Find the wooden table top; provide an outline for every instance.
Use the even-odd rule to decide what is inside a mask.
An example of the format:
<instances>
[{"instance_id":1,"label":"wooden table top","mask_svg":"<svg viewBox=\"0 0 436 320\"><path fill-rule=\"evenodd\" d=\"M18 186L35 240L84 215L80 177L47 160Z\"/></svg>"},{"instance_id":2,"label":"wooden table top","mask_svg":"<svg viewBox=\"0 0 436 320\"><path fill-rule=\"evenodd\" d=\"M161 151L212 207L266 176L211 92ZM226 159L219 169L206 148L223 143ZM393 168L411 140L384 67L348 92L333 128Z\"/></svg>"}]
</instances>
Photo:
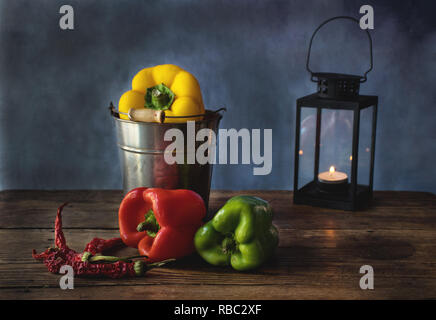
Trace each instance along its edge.
<instances>
[{"instance_id":1,"label":"wooden table top","mask_svg":"<svg viewBox=\"0 0 436 320\"><path fill-rule=\"evenodd\" d=\"M64 233L70 247L81 252L85 244L94 237L110 238L118 235L117 212L122 196L121 191L0 191L0 299L7 299L359 299L397 299L436 298L436 196L430 193L414 192L375 192L374 207L364 212L348 212L304 206L293 205L291 191L212 191L209 210L214 213L231 197L238 194L250 194L269 200L274 210L274 224L278 227L280 235L280 245L274 257L259 269L253 272L241 273L228 268L220 268L209 265L196 255L184 258L166 267L152 270L144 277L128 279L91 279L75 278L74 290L62 290L58 287L61 275L51 274L41 262L32 259L31 250L42 251L53 244L56 209L64 201L71 203L63 212ZM362 265L371 265L374 270L374 290L362 290L358 284L362 275L359 271Z\"/></svg>"}]
</instances>

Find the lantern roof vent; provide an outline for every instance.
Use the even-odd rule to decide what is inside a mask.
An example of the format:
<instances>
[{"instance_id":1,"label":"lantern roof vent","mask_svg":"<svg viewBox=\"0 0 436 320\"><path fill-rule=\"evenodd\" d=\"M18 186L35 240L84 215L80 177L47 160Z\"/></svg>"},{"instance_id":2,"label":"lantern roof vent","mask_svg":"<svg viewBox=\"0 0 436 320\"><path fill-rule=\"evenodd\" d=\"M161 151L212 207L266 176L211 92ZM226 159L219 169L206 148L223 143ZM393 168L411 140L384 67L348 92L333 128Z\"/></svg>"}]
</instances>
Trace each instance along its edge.
<instances>
[{"instance_id":1,"label":"lantern roof vent","mask_svg":"<svg viewBox=\"0 0 436 320\"><path fill-rule=\"evenodd\" d=\"M357 75L353 75L334 73L323 73L313 73L311 80L317 82L317 93L319 97L326 98L350 98L355 97L359 95L360 84L362 77Z\"/></svg>"}]
</instances>

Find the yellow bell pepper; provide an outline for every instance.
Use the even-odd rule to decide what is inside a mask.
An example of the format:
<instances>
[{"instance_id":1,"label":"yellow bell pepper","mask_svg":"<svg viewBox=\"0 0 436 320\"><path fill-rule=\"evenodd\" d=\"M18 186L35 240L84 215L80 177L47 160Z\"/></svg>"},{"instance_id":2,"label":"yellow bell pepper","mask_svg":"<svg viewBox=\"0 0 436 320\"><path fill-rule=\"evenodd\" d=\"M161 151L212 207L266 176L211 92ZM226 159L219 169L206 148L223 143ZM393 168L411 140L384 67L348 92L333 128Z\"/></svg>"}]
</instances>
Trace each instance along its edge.
<instances>
[{"instance_id":1,"label":"yellow bell pepper","mask_svg":"<svg viewBox=\"0 0 436 320\"><path fill-rule=\"evenodd\" d=\"M119 100L119 111L127 113L130 108L140 109L145 107L160 110L165 110L165 116L185 116L201 114L205 112L201 91L197 80L193 75L177 66L170 64L165 64L143 69L136 74L132 82L132 89L124 93ZM189 118L165 118L165 123L178 123L185 122L189 120L201 120L203 117L193 117ZM120 114L121 119L128 119L127 116Z\"/></svg>"}]
</instances>

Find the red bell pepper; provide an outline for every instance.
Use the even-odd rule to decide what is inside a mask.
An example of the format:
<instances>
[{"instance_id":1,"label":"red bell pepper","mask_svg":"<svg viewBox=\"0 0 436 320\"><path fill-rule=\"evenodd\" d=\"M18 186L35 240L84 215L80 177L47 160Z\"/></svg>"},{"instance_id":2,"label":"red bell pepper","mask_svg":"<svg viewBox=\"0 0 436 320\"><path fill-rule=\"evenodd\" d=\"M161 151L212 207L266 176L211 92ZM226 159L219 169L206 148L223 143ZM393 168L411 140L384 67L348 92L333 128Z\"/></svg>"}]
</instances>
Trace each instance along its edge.
<instances>
[{"instance_id":1,"label":"red bell pepper","mask_svg":"<svg viewBox=\"0 0 436 320\"><path fill-rule=\"evenodd\" d=\"M119 209L119 226L121 239L128 246L138 248L140 254L148 256L148 261L153 262L186 256L194 251L194 245L193 241L195 233L201 225L206 213L205 205L201 197L193 191L183 189L171 190L156 188L137 188L130 191L123 199Z\"/></svg>"}]
</instances>

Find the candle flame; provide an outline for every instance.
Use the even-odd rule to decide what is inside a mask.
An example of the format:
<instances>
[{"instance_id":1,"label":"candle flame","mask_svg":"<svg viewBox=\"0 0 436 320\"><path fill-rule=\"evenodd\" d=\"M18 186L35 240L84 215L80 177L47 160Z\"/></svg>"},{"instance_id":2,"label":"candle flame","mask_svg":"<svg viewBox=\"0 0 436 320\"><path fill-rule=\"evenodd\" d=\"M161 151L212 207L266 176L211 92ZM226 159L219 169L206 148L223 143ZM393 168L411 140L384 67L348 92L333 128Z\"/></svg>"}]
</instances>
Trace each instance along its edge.
<instances>
[{"instance_id":1,"label":"candle flame","mask_svg":"<svg viewBox=\"0 0 436 320\"><path fill-rule=\"evenodd\" d=\"M299 155L303 155L303 150L299 150Z\"/></svg>"},{"instance_id":2,"label":"candle flame","mask_svg":"<svg viewBox=\"0 0 436 320\"><path fill-rule=\"evenodd\" d=\"M349 160L352 161L352 155L350 155Z\"/></svg>"},{"instance_id":3,"label":"candle flame","mask_svg":"<svg viewBox=\"0 0 436 320\"><path fill-rule=\"evenodd\" d=\"M329 173L332 174L336 171L334 166L331 166L329 170Z\"/></svg>"}]
</instances>

